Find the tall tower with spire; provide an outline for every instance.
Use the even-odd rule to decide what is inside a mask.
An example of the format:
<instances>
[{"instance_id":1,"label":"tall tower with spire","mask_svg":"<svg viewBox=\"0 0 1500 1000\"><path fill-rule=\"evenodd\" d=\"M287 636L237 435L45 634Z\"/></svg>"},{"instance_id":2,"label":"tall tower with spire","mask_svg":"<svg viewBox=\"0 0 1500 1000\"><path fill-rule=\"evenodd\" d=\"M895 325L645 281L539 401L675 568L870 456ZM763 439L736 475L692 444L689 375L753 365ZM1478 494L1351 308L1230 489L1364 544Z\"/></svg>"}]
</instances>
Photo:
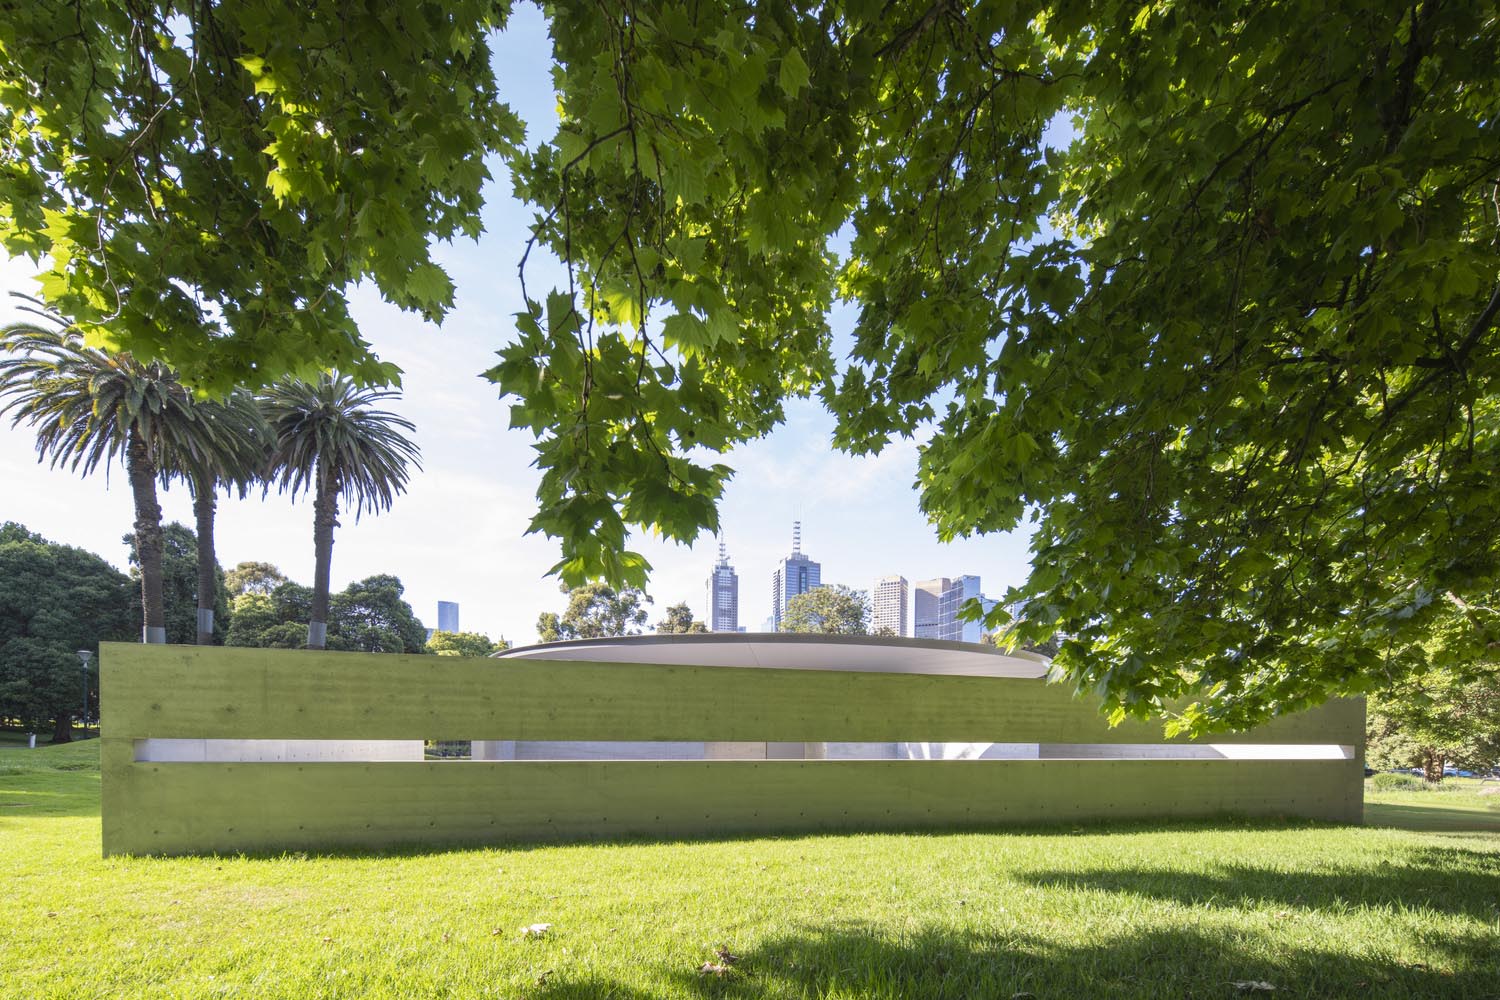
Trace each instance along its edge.
<instances>
[{"instance_id":1,"label":"tall tower with spire","mask_svg":"<svg viewBox=\"0 0 1500 1000\"><path fill-rule=\"evenodd\" d=\"M725 543L720 535L718 547L718 558L707 581L707 624L711 632L738 632L738 577L729 560Z\"/></svg>"},{"instance_id":2,"label":"tall tower with spire","mask_svg":"<svg viewBox=\"0 0 1500 1000\"><path fill-rule=\"evenodd\" d=\"M781 560L773 574L772 587L772 620L777 631L781 630L787 602L793 597L811 590L821 585L821 565L801 552L801 530L800 521L794 521L792 554Z\"/></svg>"}]
</instances>

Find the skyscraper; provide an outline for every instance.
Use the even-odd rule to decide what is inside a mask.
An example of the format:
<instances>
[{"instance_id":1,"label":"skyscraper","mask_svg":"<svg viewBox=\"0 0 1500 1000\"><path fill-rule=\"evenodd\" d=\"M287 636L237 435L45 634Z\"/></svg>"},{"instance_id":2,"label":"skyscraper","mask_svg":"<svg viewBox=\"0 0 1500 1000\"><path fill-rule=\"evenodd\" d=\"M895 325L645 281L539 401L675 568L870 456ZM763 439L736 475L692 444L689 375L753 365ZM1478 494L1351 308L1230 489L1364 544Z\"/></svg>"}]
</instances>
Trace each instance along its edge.
<instances>
[{"instance_id":1,"label":"skyscraper","mask_svg":"<svg viewBox=\"0 0 1500 1000\"><path fill-rule=\"evenodd\" d=\"M800 520L793 524L793 552L781 561L773 573L772 588L772 618L776 630L780 631L787 603L791 598L820 586L821 565L800 552Z\"/></svg>"},{"instance_id":2,"label":"skyscraper","mask_svg":"<svg viewBox=\"0 0 1500 1000\"><path fill-rule=\"evenodd\" d=\"M917 582L915 590L914 607L914 634L916 638L935 639L943 638L942 631L942 595L952 586L952 581L946 577Z\"/></svg>"},{"instance_id":3,"label":"skyscraper","mask_svg":"<svg viewBox=\"0 0 1500 1000\"><path fill-rule=\"evenodd\" d=\"M980 577L976 575L965 575L950 581L950 585L943 593L940 604L940 633L937 638L959 642L980 643L984 631L982 621L961 621L958 617L959 612L967 601L977 598L986 614L996 603L984 597L981 591Z\"/></svg>"},{"instance_id":4,"label":"skyscraper","mask_svg":"<svg viewBox=\"0 0 1500 1000\"><path fill-rule=\"evenodd\" d=\"M458 602L438 601L438 621L437 630L445 632L460 632L459 606Z\"/></svg>"},{"instance_id":5,"label":"skyscraper","mask_svg":"<svg viewBox=\"0 0 1500 1000\"><path fill-rule=\"evenodd\" d=\"M711 632L738 632L738 578L727 556L726 548L721 538L719 544L718 559L707 581L708 617L708 627Z\"/></svg>"},{"instance_id":6,"label":"skyscraper","mask_svg":"<svg viewBox=\"0 0 1500 1000\"><path fill-rule=\"evenodd\" d=\"M880 635L887 630L894 636L903 637L908 635L908 581L902 576L896 575L879 578L872 589L872 607L871 626L873 634Z\"/></svg>"},{"instance_id":7,"label":"skyscraper","mask_svg":"<svg viewBox=\"0 0 1500 1000\"><path fill-rule=\"evenodd\" d=\"M980 576L964 575L956 578L941 578L918 582L914 605L915 635L919 638L978 643L982 640L984 631L982 623L961 621L957 615L968 600L977 598L986 614L997 603L982 594Z\"/></svg>"}]
</instances>

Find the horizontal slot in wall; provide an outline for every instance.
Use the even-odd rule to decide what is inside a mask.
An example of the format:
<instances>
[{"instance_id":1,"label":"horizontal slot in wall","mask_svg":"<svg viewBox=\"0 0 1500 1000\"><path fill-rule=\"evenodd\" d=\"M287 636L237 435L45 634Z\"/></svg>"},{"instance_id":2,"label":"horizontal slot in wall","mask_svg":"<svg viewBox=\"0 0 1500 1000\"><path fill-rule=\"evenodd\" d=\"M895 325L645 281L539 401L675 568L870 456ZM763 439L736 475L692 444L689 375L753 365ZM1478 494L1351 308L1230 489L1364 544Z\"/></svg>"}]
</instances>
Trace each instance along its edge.
<instances>
[{"instance_id":1,"label":"horizontal slot in wall","mask_svg":"<svg viewBox=\"0 0 1500 1000\"><path fill-rule=\"evenodd\" d=\"M1357 749L1353 746L1333 744L1081 744L896 742L618 741L595 742L475 740L470 756L452 762L608 760L630 761L709 760L1213 760L1353 760ZM134 741L135 762L202 763L419 762L425 760L423 741L266 740L165 738Z\"/></svg>"}]
</instances>

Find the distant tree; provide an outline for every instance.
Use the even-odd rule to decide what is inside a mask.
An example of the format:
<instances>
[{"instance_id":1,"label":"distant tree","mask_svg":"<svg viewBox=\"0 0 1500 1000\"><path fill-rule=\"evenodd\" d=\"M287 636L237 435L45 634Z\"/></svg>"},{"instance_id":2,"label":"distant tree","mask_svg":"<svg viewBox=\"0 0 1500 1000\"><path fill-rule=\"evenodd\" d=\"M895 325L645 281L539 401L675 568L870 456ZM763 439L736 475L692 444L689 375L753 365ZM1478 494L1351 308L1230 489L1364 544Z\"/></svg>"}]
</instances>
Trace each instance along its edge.
<instances>
[{"instance_id":1,"label":"distant tree","mask_svg":"<svg viewBox=\"0 0 1500 1000\"><path fill-rule=\"evenodd\" d=\"M333 596L330 611L328 648L343 651L420 653L426 651L426 631L408 603L402 599L404 587L398 578L392 575L376 575L350 584L345 590Z\"/></svg>"},{"instance_id":2,"label":"distant tree","mask_svg":"<svg viewBox=\"0 0 1500 1000\"><path fill-rule=\"evenodd\" d=\"M315 572L307 641L309 648L325 648L329 629L330 577L334 529L338 523L340 503L353 504L356 521L362 513L389 510L396 495L405 491L411 466L420 467L418 447L404 435L415 432L414 424L374 405L398 395L391 391L360 387L347 377L328 375L314 382L286 381L269 387L262 399L272 438L271 475L290 494L312 492L314 501Z\"/></svg>"},{"instance_id":3,"label":"distant tree","mask_svg":"<svg viewBox=\"0 0 1500 1000\"><path fill-rule=\"evenodd\" d=\"M236 598L248 593L268 595L279 586L287 582L287 578L275 565L265 562L245 561L239 563L225 574L225 582L231 595Z\"/></svg>"},{"instance_id":4,"label":"distant tree","mask_svg":"<svg viewBox=\"0 0 1500 1000\"><path fill-rule=\"evenodd\" d=\"M236 598L225 645L289 649L305 648L307 615L311 600L311 589L287 580L268 593L250 591Z\"/></svg>"},{"instance_id":5,"label":"distant tree","mask_svg":"<svg viewBox=\"0 0 1500 1000\"><path fill-rule=\"evenodd\" d=\"M35 428L38 458L86 475L118 461L125 466L136 513L134 540L140 574L144 642L166 642L161 567L163 539L157 485L179 471L191 467L213 468L229 444L231 420L221 418L222 404L198 400L170 368L158 363L141 363L128 354L113 354L90 345L62 318L23 296L30 318L0 330L0 415L11 414L13 426L25 423Z\"/></svg>"},{"instance_id":6,"label":"distant tree","mask_svg":"<svg viewBox=\"0 0 1500 1000\"><path fill-rule=\"evenodd\" d=\"M1445 765L1485 772L1500 763L1500 666L1488 675L1466 681L1458 672L1436 668L1370 700L1367 722L1367 762L1380 769L1420 766L1429 782L1441 781Z\"/></svg>"},{"instance_id":7,"label":"distant tree","mask_svg":"<svg viewBox=\"0 0 1500 1000\"><path fill-rule=\"evenodd\" d=\"M17 522L7 521L0 528L0 544L11 542L24 541L46 544L46 540L39 534L32 532Z\"/></svg>"},{"instance_id":8,"label":"distant tree","mask_svg":"<svg viewBox=\"0 0 1500 1000\"><path fill-rule=\"evenodd\" d=\"M547 642L563 640L640 634L649 619L645 606L653 600L643 592L632 587L617 591L608 585L595 583L570 589L564 586L561 591L568 597L567 609L560 615L548 611L539 616L537 629L540 641Z\"/></svg>"},{"instance_id":9,"label":"distant tree","mask_svg":"<svg viewBox=\"0 0 1500 1000\"><path fill-rule=\"evenodd\" d=\"M685 602L668 607L662 620L656 624L655 631L659 634L702 634L710 631L705 622L694 620L690 607Z\"/></svg>"},{"instance_id":10,"label":"distant tree","mask_svg":"<svg viewBox=\"0 0 1500 1000\"><path fill-rule=\"evenodd\" d=\"M866 592L840 585L815 588L790 599L782 617L781 628L782 632L857 635L867 635L869 611Z\"/></svg>"},{"instance_id":11,"label":"distant tree","mask_svg":"<svg viewBox=\"0 0 1500 1000\"><path fill-rule=\"evenodd\" d=\"M426 643L426 650L437 655L471 657L484 657L496 652L509 648L509 643L504 640L493 641L483 633L435 631Z\"/></svg>"},{"instance_id":12,"label":"distant tree","mask_svg":"<svg viewBox=\"0 0 1500 1000\"><path fill-rule=\"evenodd\" d=\"M421 653L426 649L426 632L404 597L404 585L393 575L377 575L354 583L331 598L326 649L344 651ZM276 587L271 593L247 592L236 598L226 645L271 648L306 648L307 628L313 600L312 590L289 580Z\"/></svg>"},{"instance_id":13,"label":"distant tree","mask_svg":"<svg viewBox=\"0 0 1500 1000\"><path fill-rule=\"evenodd\" d=\"M201 602L198 595L202 585L199 560L202 555L194 530L178 522L163 525L160 560L164 618L167 642L181 644L205 644L199 631ZM213 608L216 612L211 623L211 644L223 644L230 624L232 605L222 569L215 564L211 568ZM138 580L140 575L139 558L133 535L125 535L123 541L128 545L132 577ZM140 612L140 600L138 592L132 606Z\"/></svg>"},{"instance_id":14,"label":"distant tree","mask_svg":"<svg viewBox=\"0 0 1500 1000\"><path fill-rule=\"evenodd\" d=\"M884 625L876 629L872 634L877 637L898 637L898 633L893 628L888 625Z\"/></svg>"},{"instance_id":15,"label":"distant tree","mask_svg":"<svg viewBox=\"0 0 1500 1000\"><path fill-rule=\"evenodd\" d=\"M133 636L131 580L95 554L73 547L49 543L11 522L0 528L0 715L20 719L33 732L51 723L55 742L69 740L72 719L83 712L85 686L93 697L97 691L97 666L86 679L76 650L93 650L96 665L99 642L128 640Z\"/></svg>"}]
</instances>

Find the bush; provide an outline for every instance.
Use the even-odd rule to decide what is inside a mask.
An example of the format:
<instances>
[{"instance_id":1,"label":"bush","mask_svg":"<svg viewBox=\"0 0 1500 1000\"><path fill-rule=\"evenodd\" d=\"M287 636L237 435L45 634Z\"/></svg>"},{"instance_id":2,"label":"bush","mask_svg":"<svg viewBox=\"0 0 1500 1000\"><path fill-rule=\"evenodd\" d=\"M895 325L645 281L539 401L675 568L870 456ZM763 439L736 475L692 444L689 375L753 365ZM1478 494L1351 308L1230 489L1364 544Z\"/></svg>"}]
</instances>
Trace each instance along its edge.
<instances>
[{"instance_id":1,"label":"bush","mask_svg":"<svg viewBox=\"0 0 1500 1000\"><path fill-rule=\"evenodd\" d=\"M1382 773L1375 774L1370 780L1372 788L1377 791L1419 791L1425 789L1426 785L1424 780L1413 775L1398 773Z\"/></svg>"}]
</instances>

